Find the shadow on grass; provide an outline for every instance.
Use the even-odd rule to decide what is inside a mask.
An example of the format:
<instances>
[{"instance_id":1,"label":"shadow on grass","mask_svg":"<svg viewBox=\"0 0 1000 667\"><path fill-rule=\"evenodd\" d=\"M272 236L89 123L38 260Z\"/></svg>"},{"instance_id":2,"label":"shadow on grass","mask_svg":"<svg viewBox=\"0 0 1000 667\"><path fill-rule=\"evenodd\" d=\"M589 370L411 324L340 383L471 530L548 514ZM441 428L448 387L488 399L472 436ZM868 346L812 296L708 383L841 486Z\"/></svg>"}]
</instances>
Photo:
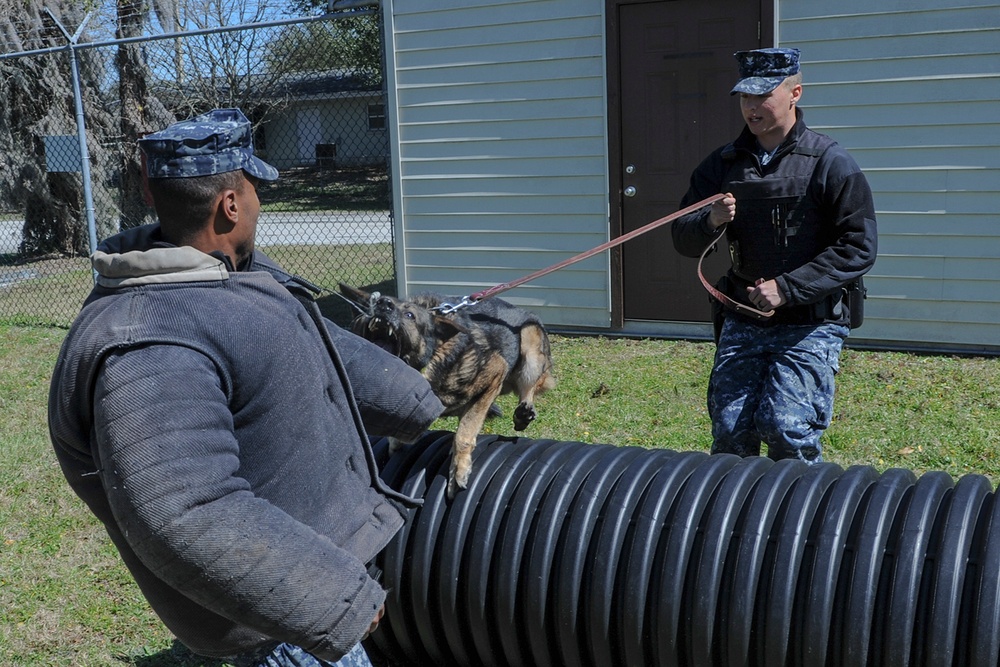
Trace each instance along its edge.
<instances>
[{"instance_id":1,"label":"shadow on grass","mask_svg":"<svg viewBox=\"0 0 1000 667\"><path fill-rule=\"evenodd\" d=\"M350 166L330 168L302 167L282 170L279 180L261 185L260 194L262 210L269 211L387 210L391 203L388 187L388 173L385 165L372 166Z\"/></svg>"},{"instance_id":2,"label":"shadow on grass","mask_svg":"<svg viewBox=\"0 0 1000 667\"><path fill-rule=\"evenodd\" d=\"M125 665L129 665L133 667L234 667L233 663L222 660L216 660L195 655L179 641L175 640L172 647L150 656L121 657L117 658ZM399 665L393 665L382 656L378 652L370 642L366 642L365 646L374 667L403 667Z\"/></svg>"},{"instance_id":3,"label":"shadow on grass","mask_svg":"<svg viewBox=\"0 0 1000 667\"><path fill-rule=\"evenodd\" d=\"M163 650L153 655L135 656L129 657L121 655L118 659L122 664L137 667L230 667L232 663L222 660L211 659L196 655L180 642L175 640L171 648Z\"/></svg>"}]
</instances>

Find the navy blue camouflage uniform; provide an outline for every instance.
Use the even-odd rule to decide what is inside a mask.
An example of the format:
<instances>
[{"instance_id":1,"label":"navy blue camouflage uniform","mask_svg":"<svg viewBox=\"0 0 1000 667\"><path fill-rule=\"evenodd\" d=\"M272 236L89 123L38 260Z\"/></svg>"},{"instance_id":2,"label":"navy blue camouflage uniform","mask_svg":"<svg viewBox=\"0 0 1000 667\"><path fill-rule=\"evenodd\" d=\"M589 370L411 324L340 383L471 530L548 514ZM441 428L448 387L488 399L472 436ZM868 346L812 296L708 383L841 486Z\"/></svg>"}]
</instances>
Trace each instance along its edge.
<instances>
[{"instance_id":1,"label":"navy blue camouflage uniform","mask_svg":"<svg viewBox=\"0 0 1000 667\"><path fill-rule=\"evenodd\" d=\"M807 128L797 108L795 125L767 163L762 165L762 148L747 127L736 140L714 151L694 170L681 208L717 193L731 192L736 197L736 216L728 225L713 231L708 222L710 211L706 208L675 221L672 228L674 246L682 255L696 257L714 241L727 248L734 264L718 287L732 298L750 306L746 287L773 278L787 301L768 320L758 320L724 309L714 365L708 388L708 405L713 431L713 453L734 453L742 456L759 455L763 441L772 459L795 458L811 464L822 460L820 437L830 423L840 354L852 323L844 299L847 289L872 267L876 257L877 237L874 207L868 182L854 160L831 139ZM733 91L755 95L768 93L798 69L797 51L782 48L739 53L741 81Z\"/></svg>"}]
</instances>

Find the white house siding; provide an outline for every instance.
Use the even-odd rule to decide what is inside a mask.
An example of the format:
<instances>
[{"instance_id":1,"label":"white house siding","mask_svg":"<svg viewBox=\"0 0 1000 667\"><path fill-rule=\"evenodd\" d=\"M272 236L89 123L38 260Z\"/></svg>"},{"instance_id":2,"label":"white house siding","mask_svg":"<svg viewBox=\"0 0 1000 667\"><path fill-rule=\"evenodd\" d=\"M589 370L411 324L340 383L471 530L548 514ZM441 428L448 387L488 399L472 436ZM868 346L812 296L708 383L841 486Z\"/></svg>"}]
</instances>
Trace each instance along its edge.
<instances>
[{"instance_id":1,"label":"white house siding","mask_svg":"<svg viewBox=\"0 0 1000 667\"><path fill-rule=\"evenodd\" d=\"M397 150L394 188L400 292L410 294L430 290L463 296L525 275L607 241L609 235L603 2L596 0L387 0L383 3L388 37L390 122ZM606 252L509 291L504 298L535 311L547 324L598 327L610 326L610 268Z\"/></svg>"},{"instance_id":2,"label":"white house siding","mask_svg":"<svg viewBox=\"0 0 1000 667\"><path fill-rule=\"evenodd\" d=\"M867 175L873 189L880 233L879 258L867 281L869 289L865 324L855 338L936 348L1000 348L1000 4L978 0L845 0L835 3L824 0L780 0L778 31L780 45L802 49L805 91L802 103L810 126L834 137L851 152Z\"/></svg>"}]
</instances>

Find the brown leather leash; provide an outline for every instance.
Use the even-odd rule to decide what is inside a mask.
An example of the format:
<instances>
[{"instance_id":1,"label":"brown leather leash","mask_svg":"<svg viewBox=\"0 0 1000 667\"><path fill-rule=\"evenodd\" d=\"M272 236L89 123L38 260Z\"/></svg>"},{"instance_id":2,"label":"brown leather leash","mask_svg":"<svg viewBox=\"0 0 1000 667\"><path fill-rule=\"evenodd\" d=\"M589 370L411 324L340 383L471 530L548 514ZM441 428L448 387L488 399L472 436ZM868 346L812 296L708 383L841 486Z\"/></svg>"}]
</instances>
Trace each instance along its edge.
<instances>
[{"instance_id":1,"label":"brown leather leash","mask_svg":"<svg viewBox=\"0 0 1000 667\"><path fill-rule=\"evenodd\" d=\"M709 243L700 255L697 266L697 271L698 277L702 285L710 295L727 308L759 320L765 320L773 316L774 311L762 311L734 300L713 286L705 277L702 269L703 263L707 255L711 252L718 242L718 238Z\"/></svg>"},{"instance_id":2,"label":"brown leather leash","mask_svg":"<svg viewBox=\"0 0 1000 667\"><path fill-rule=\"evenodd\" d=\"M453 313L460 309L499 294L617 246L685 215L689 214L724 198L725 194L718 194L709 197L676 212L658 219L643 226L591 249L512 281L499 284L465 297L457 304L443 303L434 309L446 314ZM699 277L709 294L725 305L741 312L750 312L754 317L767 318L773 313L759 311L734 301L713 287L703 276L701 266L704 258L716 242L712 242L702 254L698 264Z\"/></svg>"}]
</instances>

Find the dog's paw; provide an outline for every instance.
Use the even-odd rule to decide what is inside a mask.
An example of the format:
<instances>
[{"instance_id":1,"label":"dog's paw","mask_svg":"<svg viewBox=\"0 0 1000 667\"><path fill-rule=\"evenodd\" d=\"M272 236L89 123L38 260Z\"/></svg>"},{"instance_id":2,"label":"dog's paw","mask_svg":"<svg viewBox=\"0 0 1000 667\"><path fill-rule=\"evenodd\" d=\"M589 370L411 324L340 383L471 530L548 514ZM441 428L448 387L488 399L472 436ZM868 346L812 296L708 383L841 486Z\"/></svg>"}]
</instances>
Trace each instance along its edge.
<instances>
[{"instance_id":1,"label":"dog's paw","mask_svg":"<svg viewBox=\"0 0 1000 667\"><path fill-rule=\"evenodd\" d=\"M457 469L453 466L449 474L449 478L447 488L447 497L454 500L458 492L467 488L470 474L469 466L462 469Z\"/></svg>"},{"instance_id":2,"label":"dog's paw","mask_svg":"<svg viewBox=\"0 0 1000 667\"><path fill-rule=\"evenodd\" d=\"M515 410L513 418L514 427L516 431L524 431L537 417L537 413L533 405L525 403L520 403Z\"/></svg>"}]
</instances>

